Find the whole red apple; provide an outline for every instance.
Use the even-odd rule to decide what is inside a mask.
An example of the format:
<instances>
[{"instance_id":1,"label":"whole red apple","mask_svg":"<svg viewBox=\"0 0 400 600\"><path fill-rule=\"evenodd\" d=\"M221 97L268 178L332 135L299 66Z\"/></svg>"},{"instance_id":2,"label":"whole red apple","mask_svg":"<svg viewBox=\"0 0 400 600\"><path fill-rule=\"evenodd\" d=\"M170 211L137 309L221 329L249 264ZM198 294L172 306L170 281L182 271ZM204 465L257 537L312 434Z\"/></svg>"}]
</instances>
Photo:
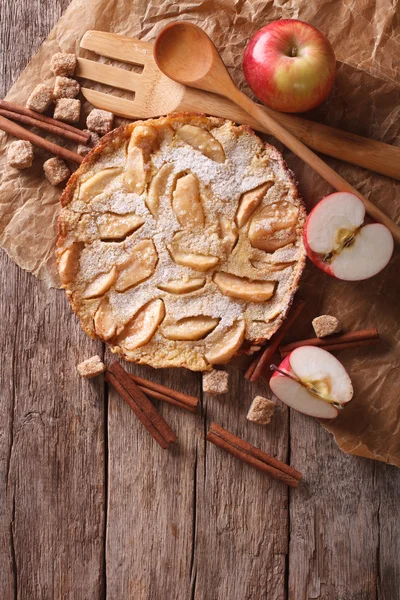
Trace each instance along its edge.
<instances>
[{"instance_id":1,"label":"whole red apple","mask_svg":"<svg viewBox=\"0 0 400 600\"><path fill-rule=\"evenodd\" d=\"M243 61L243 71L248 84L257 98L271 108L284 112L304 112L318 105L327 97L333 86L336 67L335 56L331 45L325 36L313 26L298 20L289 19L272 22L257 32L250 40L245 50Z\"/></svg>"}]
</instances>

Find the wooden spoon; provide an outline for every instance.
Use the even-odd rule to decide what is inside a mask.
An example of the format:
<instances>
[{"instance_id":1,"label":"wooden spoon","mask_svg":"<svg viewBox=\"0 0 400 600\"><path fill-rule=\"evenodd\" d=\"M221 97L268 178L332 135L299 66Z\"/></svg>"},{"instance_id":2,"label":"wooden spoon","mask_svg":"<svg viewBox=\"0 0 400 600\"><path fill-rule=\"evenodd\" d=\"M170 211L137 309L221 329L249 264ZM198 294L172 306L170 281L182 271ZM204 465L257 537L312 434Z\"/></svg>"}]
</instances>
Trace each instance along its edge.
<instances>
[{"instance_id":1,"label":"wooden spoon","mask_svg":"<svg viewBox=\"0 0 400 600\"><path fill-rule=\"evenodd\" d=\"M400 228L386 215L345 180L299 140L236 87L212 41L202 29L189 22L174 22L166 26L157 36L154 46L154 58L160 70L171 79L182 84L215 93L228 98L239 106L270 131L273 135L311 167L338 191L353 193L363 201L367 213L372 219L385 225L390 231L396 241L400 244Z\"/></svg>"}]
</instances>

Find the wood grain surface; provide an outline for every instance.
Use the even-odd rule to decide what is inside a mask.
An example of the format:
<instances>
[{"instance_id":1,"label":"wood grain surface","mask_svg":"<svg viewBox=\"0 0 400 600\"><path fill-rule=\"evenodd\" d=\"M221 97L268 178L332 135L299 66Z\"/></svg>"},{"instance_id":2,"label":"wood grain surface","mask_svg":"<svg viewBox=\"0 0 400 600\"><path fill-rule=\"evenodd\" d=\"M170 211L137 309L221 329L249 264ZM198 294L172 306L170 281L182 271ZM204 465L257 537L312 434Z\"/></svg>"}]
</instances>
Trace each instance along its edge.
<instances>
[{"instance_id":1,"label":"wood grain surface","mask_svg":"<svg viewBox=\"0 0 400 600\"><path fill-rule=\"evenodd\" d=\"M180 437L172 450L164 451L158 447L122 400L100 380L84 381L77 376L75 364L95 353L104 354L104 347L86 337L72 314L63 292L45 289L35 278L17 268L2 251L0 255L1 422L0 437L0 599L29 600L284 600L396 600L400 598L399 523L400 470L343 454L317 422L280 406L270 428L246 422L245 416L253 395L267 391L246 381L234 367L228 368L231 376L230 395L218 398L202 395L202 414L194 415L160 403L160 411ZM5 93L68 4L68 0L43 0L39 3L5 0L0 5L1 95ZM212 420L302 471L305 481L294 491L241 463L205 441L205 434ZM201 376L183 371L165 370L151 376L159 382L195 395L201 395ZM130 366L131 371L145 377L151 370Z\"/></svg>"}]
</instances>

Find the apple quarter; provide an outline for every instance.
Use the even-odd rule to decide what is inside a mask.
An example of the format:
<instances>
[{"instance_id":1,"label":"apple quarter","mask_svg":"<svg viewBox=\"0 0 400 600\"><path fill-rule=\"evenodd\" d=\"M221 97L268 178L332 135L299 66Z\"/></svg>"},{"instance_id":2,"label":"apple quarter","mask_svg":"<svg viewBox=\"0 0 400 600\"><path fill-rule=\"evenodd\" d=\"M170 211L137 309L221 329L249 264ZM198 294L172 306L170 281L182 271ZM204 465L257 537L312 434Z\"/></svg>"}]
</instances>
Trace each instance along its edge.
<instances>
[{"instance_id":1,"label":"apple quarter","mask_svg":"<svg viewBox=\"0 0 400 600\"><path fill-rule=\"evenodd\" d=\"M321 348L310 346L302 346L291 352L279 366L279 371L275 371L270 380L270 387L272 391L278 398L289 406L307 415L328 419L338 416L338 408L350 401L353 395L353 389L350 377L344 367L333 355Z\"/></svg>"}]
</instances>

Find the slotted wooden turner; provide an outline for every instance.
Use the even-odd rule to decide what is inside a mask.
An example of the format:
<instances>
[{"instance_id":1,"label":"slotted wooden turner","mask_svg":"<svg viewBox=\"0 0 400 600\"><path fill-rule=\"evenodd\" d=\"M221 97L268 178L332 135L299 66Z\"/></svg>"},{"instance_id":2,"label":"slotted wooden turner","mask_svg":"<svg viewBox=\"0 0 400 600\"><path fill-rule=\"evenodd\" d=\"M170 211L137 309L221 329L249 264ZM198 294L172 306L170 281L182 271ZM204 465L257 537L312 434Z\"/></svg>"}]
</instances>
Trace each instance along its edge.
<instances>
[{"instance_id":1,"label":"slotted wooden turner","mask_svg":"<svg viewBox=\"0 0 400 600\"><path fill-rule=\"evenodd\" d=\"M237 106L221 96L181 85L164 76L157 66L153 58L153 44L110 33L97 31L88 31L83 37L80 44L81 48L92 51L107 58L143 67L142 73L137 73L83 58L78 58L77 71L78 76L92 81L134 93L134 100L128 100L84 87L81 90L85 98L95 107L110 111L119 116L130 119L157 117L173 112L189 111L205 113L226 118L242 124L246 124L255 129L260 130L259 123ZM322 153L369 169L396 179L400 179L400 148L349 133L296 116L277 112L265 107L261 108L269 114L309 147Z\"/></svg>"}]
</instances>

